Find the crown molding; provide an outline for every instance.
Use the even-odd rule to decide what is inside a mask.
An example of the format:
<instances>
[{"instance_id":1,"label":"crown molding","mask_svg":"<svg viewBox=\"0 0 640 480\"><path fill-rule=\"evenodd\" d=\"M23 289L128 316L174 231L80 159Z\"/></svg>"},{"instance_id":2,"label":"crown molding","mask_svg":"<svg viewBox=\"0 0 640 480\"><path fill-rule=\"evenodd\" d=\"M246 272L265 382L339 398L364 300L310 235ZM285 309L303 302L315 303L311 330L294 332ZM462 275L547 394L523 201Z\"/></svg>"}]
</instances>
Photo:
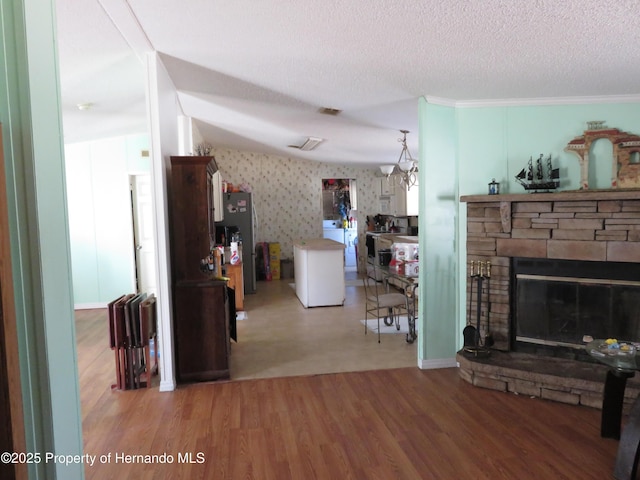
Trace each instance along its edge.
<instances>
[{"instance_id":1,"label":"crown molding","mask_svg":"<svg viewBox=\"0 0 640 480\"><path fill-rule=\"evenodd\" d=\"M426 96L424 97L427 102L427 103L444 106L453 107L457 107L457 101L453 99L451 99L440 97L430 96Z\"/></svg>"},{"instance_id":2,"label":"crown molding","mask_svg":"<svg viewBox=\"0 0 640 480\"><path fill-rule=\"evenodd\" d=\"M609 104L640 103L640 95L611 95L607 96L553 97L527 98L499 99L471 100L457 100L431 96L425 96L426 102L434 104L458 108L504 107L507 106L538 106L561 105Z\"/></svg>"}]
</instances>

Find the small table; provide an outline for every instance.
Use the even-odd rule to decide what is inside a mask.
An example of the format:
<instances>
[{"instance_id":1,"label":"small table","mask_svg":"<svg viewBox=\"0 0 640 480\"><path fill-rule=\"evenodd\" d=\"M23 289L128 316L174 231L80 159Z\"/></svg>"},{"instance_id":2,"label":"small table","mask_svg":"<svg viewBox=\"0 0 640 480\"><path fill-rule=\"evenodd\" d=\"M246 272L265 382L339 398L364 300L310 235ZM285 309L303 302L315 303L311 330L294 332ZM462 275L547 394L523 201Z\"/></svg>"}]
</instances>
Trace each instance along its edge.
<instances>
[{"instance_id":1,"label":"small table","mask_svg":"<svg viewBox=\"0 0 640 480\"><path fill-rule=\"evenodd\" d=\"M379 268L383 275L383 280L388 292L389 286L388 279L392 278L396 279L401 283L403 292L408 300L408 331L406 338L407 343L413 343L417 337L415 322L417 317L416 312L416 297L415 293L418 286L418 277L411 277L397 271L387 266L380 266Z\"/></svg>"},{"instance_id":2,"label":"small table","mask_svg":"<svg viewBox=\"0 0 640 480\"><path fill-rule=\"evenodd\" d=\"M620 434L621 428L622 410L627 379L633 377L636 371L640 369L640 360L636 354L628 355L610 355L601 351L601 346L606 342L601 338L588 343L585 347L590 356L609 367L606 378L604 391L601 422L601 437L620 439L614 472L614 478L619 479L636 479L637 459L640 452L640 397L636 399L633 405L624 431Z\"/></svg>"}]
</instances>

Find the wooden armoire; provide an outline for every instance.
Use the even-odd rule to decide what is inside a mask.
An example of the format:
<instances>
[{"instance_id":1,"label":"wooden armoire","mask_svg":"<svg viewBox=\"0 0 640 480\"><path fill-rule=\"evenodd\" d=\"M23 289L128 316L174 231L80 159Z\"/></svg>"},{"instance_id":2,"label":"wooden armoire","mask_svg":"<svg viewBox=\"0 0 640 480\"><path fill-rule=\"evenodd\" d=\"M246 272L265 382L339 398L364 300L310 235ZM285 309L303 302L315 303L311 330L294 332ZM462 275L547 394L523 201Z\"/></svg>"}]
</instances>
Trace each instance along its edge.
<instances>
[{"instance_id":1,"label":"wooden armoire","mask_svg":"<svg viewBox=\"0 0 640 480\"><path fill-rule=\"evenodd\" d=\"M201 260L209 255L215 238L215 227L213 221L212 175L218 170L215 159L209 156L173 156L171 160L170 190L171 214L171 245L173 293L173 318L177 381L181 383L229 378L230 332L230 322L235 322L235 309L230 305L227 281L212 279L208 273L201 270Z\"/></svg>"}]
</instances>

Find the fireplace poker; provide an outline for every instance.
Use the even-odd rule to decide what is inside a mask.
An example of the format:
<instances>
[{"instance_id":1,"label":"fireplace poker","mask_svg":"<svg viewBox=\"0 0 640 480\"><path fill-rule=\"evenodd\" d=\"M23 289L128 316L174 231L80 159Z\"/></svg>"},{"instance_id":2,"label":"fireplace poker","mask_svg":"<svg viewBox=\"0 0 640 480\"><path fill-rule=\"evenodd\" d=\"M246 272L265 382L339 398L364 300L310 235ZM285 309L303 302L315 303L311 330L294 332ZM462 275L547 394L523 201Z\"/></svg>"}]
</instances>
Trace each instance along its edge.
<instances>
[{"instance_id":1,"label":"fireplace poker","mask_svg":"<svg viewBox=\"0 0 640 480\"><path fill-rule=\"evenodd\" d=\"M469 303L467 325L463 330L463 346L466 351L467 347L476 347L476 328L472 324L472 312L473 288L475 272L475 262L471 260L470 264L470 268L471 272L469 276L470 280L470 284Z\"/></svg>"},{"instance_id":2,"label":"fireplace poker","mask_svg":"<svg viewBox=\"0 0 640 480\"><path fill-rule=\"evenodd\" d=\"M490 330L490 317L491 303L490 290L491 268L491 263L487 261L487 274L486 278L487 290L487 314L486 312L487 321L486 332L483 344L486 347L490 347L494 345L494 340Z\"/></svg>"},{"instance_id":3,"label":"fireplace poker","mask_svg":"<svg viewBox=\"0 0 640 480\"><path fill-rule=\"evenodd\" d=\"M464 343L463 353L475 356L488 356L490 352L488 349L481 345L480 332L480 321L481 323L483 280L490 278L490 262L483 262L479 261L478 264L477 274L474 265L471 261L471 276L469 318L469 325L463 330ZM475 328L471 324L471 312L473 292L473 286L474 280L478 283L476 296L477 300L477 307L476 311L477 315ZM487 269L485 276L485 264Z\"/></svg>"},{"instance_id":4,"label":"fireplace poker","mask_svg":"<svg viewBox=\"0 0 640 480\"><path fill-rule=\"evenodd\" d=\"M476 309L477 316L476 323L476 340L475 345L477 348L480 347L480 336L482 301L482 285L484 280L482 262L480 262L480 272L477 276L477 291L476 298L477 296Z\"/></svg>"}]
</instances>

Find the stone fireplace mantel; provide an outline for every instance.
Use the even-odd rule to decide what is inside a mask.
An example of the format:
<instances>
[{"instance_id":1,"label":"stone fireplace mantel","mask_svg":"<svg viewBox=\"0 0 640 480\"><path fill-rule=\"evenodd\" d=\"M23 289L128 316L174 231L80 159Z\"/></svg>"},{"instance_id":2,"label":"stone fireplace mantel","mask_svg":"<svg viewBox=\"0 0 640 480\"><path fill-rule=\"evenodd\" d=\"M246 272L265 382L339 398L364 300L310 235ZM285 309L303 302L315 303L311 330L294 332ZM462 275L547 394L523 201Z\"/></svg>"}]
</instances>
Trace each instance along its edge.
<instances>
[{"instance_id":1,"label":"stone fireplace mantel","mask_svg":"<svg viewBox=\"0 0 640 480\"><path fill-rule=\"evenodd\" d=\"M563 191L544 193L529 193L490 195L465 195L460 197L460 202L465 203L494 202L498 201L517 202L558 201L622 200L640 199L640 189L618 189L612 190L608 189L606 190L585 190Z\"/></svg>"},{"instance_id":2,"label":"stone fireplace mantel","mask_svg":"<svg viewBox=\"0 0 640 480\"><path fill-rule=\"evenodd\" d=\"M473 262L491 262L490 286L481 295L481 332L491 333L494 343L493 350L512 353L511 316L511 273L512 257L609 262L640 262L640 189L626 190L617 189L540 193L461 196L460 201L467 204L467 267ZM469 300L472 289L472 278L467 274L467 318L475 325L477 313L477 291ZM473 379L476 373L469 370L461 373L462 377L474 384L484 383Z\"/></svg>"}]
</instances>

